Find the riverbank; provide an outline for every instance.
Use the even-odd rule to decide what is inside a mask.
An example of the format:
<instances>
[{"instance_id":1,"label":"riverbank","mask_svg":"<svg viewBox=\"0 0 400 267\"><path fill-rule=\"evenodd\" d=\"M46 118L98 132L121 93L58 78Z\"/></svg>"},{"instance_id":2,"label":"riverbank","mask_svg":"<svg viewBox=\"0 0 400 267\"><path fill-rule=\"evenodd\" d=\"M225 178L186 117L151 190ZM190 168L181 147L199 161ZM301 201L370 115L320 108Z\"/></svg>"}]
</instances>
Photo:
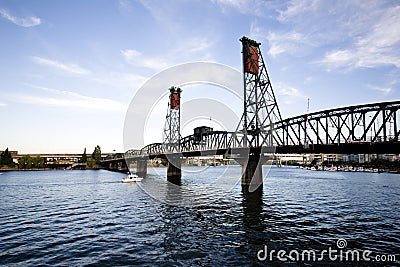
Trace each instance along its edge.
<instances>
[{"instance_id":1,"label":"riverbank","mask_svg":"<svg viewBox=\"0 0 400 267\"><path fill-rule=\"evenodd\" d=\"M333 166L329 167L325 166L311 166L313 167L305 166L300 166L299 168L307 170L320 171L341 172L356 172L377 173L387 173L400 174L400 170L398 169L391 169L377 168L379 167L373 168L356 167L350 166Z\"/></svg>"},{"instance_id":2,"label":"riverbank","mask_svg":"<svg viewBox=\"0 0 400 267\"><path fill-rule=\"evenodd\" d=\"M59 168L32 168L28 169L12 168L0 168L0 173L8 172L13 171L67 171L86 170L97 170L106 169L103 167L99 167L92 167L90 168L88 167L84 169L77 169Z\"/></svg>"}]
</instances>

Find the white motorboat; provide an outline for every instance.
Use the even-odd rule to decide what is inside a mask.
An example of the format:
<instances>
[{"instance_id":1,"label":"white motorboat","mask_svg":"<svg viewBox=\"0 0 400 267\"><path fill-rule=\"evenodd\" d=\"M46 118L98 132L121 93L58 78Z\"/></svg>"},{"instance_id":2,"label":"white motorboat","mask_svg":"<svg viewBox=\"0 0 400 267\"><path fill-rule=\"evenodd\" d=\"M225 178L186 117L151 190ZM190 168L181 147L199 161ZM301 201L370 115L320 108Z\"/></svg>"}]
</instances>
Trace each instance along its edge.
<instances>
[{"instance_id":1,"label":"white motorboat","mask_svg":"<svg viewBox=\"0 0 400 267\"><path fill-rule=\"evenodd\" d=\"M138 176L137 174L128 174L127 178L122 179L122 182L125 183L138 182L142 181L143 178Z\"/></svg>"}]
</instances>

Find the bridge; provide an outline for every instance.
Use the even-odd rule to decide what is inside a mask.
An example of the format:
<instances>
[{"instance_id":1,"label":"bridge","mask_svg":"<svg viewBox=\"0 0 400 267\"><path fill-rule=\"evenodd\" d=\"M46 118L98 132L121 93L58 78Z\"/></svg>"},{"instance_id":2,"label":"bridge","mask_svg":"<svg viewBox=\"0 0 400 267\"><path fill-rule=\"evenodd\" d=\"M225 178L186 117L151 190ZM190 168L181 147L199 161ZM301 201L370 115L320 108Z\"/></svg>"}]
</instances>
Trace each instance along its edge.
<instances>
[{"instance_id":1,"label":"bridge","mask_svg":"<svg viewBox=\"0 0 400 267\"><path fill-rule=\"evenodd\" d=\"M400 149L398 121L398 111L400 107L400 101L385 102L351 106L310 113L286 119L282 118L267 70L260 48L261 44L244 36L240 41L242 42L243 67L244 107L243 114L235 131L214 131L201 127L192 135L181 137L180 130L180 97L182 90L173 86L169 89L170 93L163 138L163 142L150 144L140 149L133 149L125 152L125 157L104 161L103 164L111 169L127 168L132 162L136 162L138 175L147 176L147 159L161 158L168 160L167 180L176 184L180 184L181 174L181 160L186 157L214 155L223 155L227 158L235 159L242 167L242 186L254 190L262 185L262 164L268 159L273 158L275 154L296 153L326 153L349 154L400 154Z\"/></svg>"}]
</instances>

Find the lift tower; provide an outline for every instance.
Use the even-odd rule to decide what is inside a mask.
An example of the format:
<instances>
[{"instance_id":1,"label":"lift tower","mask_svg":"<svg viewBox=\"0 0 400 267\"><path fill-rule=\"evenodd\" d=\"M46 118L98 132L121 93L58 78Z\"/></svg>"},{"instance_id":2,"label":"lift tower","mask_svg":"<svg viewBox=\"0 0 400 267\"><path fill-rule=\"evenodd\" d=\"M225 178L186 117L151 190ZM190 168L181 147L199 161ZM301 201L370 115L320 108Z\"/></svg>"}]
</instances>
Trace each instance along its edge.
<instances>
[{"instance_id":1,"label":"lift tower","mask_svg":"<svg viewBox=\"0 0 400 267\"><path fill-rule=\"evenodd\" d=\"M272 131L274 122L282 121L279 109L262 54L260 48L261 43L259 43L246 37L243 37L239 40L242 42L243 64L244 92L244 112L242 117L243 133L246 135L245 142L247 142L246 146L258 148L264 146L273 146L273 140ZM269 129L268 131L264 129Z\"/></svg>"},{"instance_id":2,"label":"lift tower","mask_svg":"<svg viewBox=\"0 0 400 267\"><path fill-rule=\"evenodd\" d=\"M180 152L180 141L181 137L180 130L180 95L182 91L180 88L173 86L169 89L170 93L168 105L168 108L164 130L163 142L165 147L166 152L175 152L175 156L174 154L167 156L168 165L167 172L167 180L175 184L180 185L181 181L181 159L178 152Z\"/></svg>"},{"instance_id":3,"label":"lift tower","mask_svg":"<svg viewBox=\"0 0 400 267\"><path fill-rule=\"evenodd\" d=\"M281 115L279 109L263 57L260 50L260 43L243 36L240 40L242 44L244 92L244 110L241 121L239 122L238 129L243 126L242 131L244 138L243 146L249 148L248 155L242 155L236 159L242 166L242 184L243 188L251 192L262 188L263 179L262 176L262 164L265 160L264 155L264 147L274 147L274 140L273 131L275 122L281 121Z\"/></svg>"},{"instance_id":4,"label":"lift tower","mask_svg":"<svg viewBox=\"0 0 400 267\"><path fill-rule=\"evenodd\" d=\"M164 130L163 142L166 146L166 150L171 152L175 152L179 151L179 142L181 138L180 129L180 95L182 91L180 88L173 86L169 88L170 93L169 97L168 108Z\"/></svg>"}]
</instances>

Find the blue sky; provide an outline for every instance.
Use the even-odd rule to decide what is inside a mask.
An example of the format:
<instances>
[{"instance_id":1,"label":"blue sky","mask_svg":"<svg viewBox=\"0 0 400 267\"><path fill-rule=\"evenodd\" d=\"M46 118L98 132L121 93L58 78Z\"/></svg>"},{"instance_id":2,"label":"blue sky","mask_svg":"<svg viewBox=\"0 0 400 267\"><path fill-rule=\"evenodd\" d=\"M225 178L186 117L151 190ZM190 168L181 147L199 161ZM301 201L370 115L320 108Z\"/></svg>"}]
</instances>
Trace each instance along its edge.
<instances>
[{"instance_id":1,"label":"blue sky","mask_svg":"<svg viewBox=\"0 0 400 267\"><path fill-rule=\"evenodd\" d=\"M241 70L241 45L239 40L244 34L262 43L261 48L283 118L305 113L308 97L311 103L310 110L314 111L349 105L399 99L400 79L400 3L396 1L355 0L345 1L300 0L296 1L219 0L169 1L90 0L82 1L32 1L2 0L0 4L0 74L0 122L1 126L0 150L7 147L25 153L43 152L62 152L81 153L86 146L90 153L98 143L104 151L123 150L122 136L125 113L132 98L143 83L161 70L177 64L194 61L208 61L221 63ZM162 132L163 123L153 131Z\"/></svg>"}]
</instances>

